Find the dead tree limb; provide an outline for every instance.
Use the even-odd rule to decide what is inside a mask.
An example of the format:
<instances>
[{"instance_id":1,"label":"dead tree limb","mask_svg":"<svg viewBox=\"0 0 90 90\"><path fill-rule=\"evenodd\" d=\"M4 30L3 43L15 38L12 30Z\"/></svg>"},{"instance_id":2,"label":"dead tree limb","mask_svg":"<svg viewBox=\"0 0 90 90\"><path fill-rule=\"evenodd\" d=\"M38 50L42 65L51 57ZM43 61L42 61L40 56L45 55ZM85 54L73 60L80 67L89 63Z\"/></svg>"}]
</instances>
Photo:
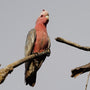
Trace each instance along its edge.
<instances>
[{"instance_id":1,"label":"dead tree limb","mask_svg":"<svg viewBox=\"0 0 90 90\"><path fill-rule=\"evenodd\" d=\"M17 61L13 63L8 65L4 68L0 69L0 84L3 83L7 75L11 73L13 70L13 69L22 64L28 61L31 61L36 58L41 56L45 55L49 56L50 54L50 50L48 49L40 53L33 54L29 56L25 57L24 58Z\"/></svg>"},{"instance_id":2,"label":"dead tree limb","mask_svg":"<svg viewBox=\"0 0 90 90\"><path fill-rule=\"evenodd\" d=\"M71 70L72 74L71 77L77 77L77 76L86 72L90 71L90 63L87 64L79 67L74 68L76 69ZM67 44L76 48L86 51L90 51L90 47L82 46L78 44L64 39L60 37L55 38L56 41ZM89 72L86 85L85 88L85 90L87 90L88 81L89 81L90 72Z\"/></svg>"},{"instance_id":3,"label":"dead tree limb","mask_svg":"<svg viewBox=\"0 0 90 90\"><path fill-rule=\"evenodd\" d=\"M58 37L54 39L59 42L64 43L77 48L85 51L90 51L90 47L84 46L82 46L78 44L64 39L60 37Z\"/></svg>"},{"instance_id":4,"label":"dead tree limb","mask_svg":"<svg viewBox=\"0 0 90 90\"><path fill-rule=\"evenodd\" d=\"M72 74L71 77L75 77L86 72L90 71L90 63L85 65L84 65L76 68L72 70L71 69ZM64 39L60 37L58 37L54 39L59 42L64 43L77 48L85 51L90 51L90 47L82 46L76 43L74 43L70 41Z\"/></svg>"},{"instance_id":5,"label":"dead tree limb","mask_svg":"<svg viewBox=\"0 0 90 90\"><path fill-rule=\"evenodd\" d=\"M77 77L77 76L86 72L90 71L90 63L87 64L79 67L75 67L77 68L71 70L72 74L71 77Z\"/></svg>"}]
</instances>

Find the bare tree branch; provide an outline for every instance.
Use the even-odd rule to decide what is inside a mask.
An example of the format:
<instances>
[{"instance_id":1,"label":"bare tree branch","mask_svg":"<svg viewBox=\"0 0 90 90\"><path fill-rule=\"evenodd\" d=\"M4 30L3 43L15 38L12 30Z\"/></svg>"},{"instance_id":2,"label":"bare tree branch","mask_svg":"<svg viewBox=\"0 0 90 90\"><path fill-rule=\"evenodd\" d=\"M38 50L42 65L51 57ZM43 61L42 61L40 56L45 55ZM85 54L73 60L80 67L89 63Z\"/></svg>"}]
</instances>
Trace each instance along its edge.
<instances>
[{"instance_id":1,"label":"bare tree branch","mask_svg":"<svg viewBox=\"0 0 90 90\"><path fill-rule=\"evenodd\" d=\"M77 76L86 72L90 71L90 63L79 67L74 68L76 69L71 70L72 74L71 77L77 77ZM58 37L54 39L59 42L64 43L77 48L85 51L90 51L90 47L82 46L78 44L64 39L60 37Z\"/></svg>"},{"instance_id":2,"label":"bare tree branch","mask_svg":"<svg viewBox=\"0 0 90 90\"><path fill-rule=\"evenodd\" d=\"M79 67L75 67L77 68L71 70L72 74L71 77L77 77L77 76L86 72L90 71L90 63L87 64Z\"/></svg>"},{"instance_id":3,"label":"bare tree branch","mask_svg":"<svg viewBox=\"0 0 90 90\"><path fill-rule=\"evenodd\" d=\"M72 74L71 77L75 77L74 78L81 74L85 73L86 72L90 71L90 63L87 64L79 67L74 68L76 69L71 70ZM60 37L55 38L56 41L67 44L76 48L86 51L90 51L90 47L82 46L78 44L64 39ZM90 72L89 72L86 85L85 88L85 90L87 90L88 81L89 81Z\"/></svg>"},{"instance_id":4,"label":"bare tree branch","mask_svg":"<svg viewBox=\"0 0 90 90\"><path fill-rule=\"evenodd\" d=\"M90 71L90 63L85 65L84 65L76 68L72 70L71 69L72 74L71 77L77 77L77 76L86 72ZM85 51L90 51L90 47L82 46L76 43L74 43L70 41L64 39L60 37L57 37L55 40L59 42L64 43L77 48Z\"/></svg>"},{"instance_id":5,"label":"bare tree branch","mask_svg":"<svg viewBox=\"0 0 90 90\"><path fill-rule=\"evenodd\" d=\"M44 52L33 54L29 56L25 57L24 58L17 61L11 64L10 64L4 68L0 69L0 84L3 83L7 75L11 73L13 70L15 68L24 63L28 61L33 61L31 60L41 56L45 55L49 56L50 54L50 49L45 50Z\"/></svg>"},{"instance_id":6,"label":"bare tree branch","mask_svg":"<svg viewBox=\"0 0 90 90\"><path fill-rule=\"evenodd\" d=\"M82 46L78 44L64 39L60 37L58 37L54 39L59 42L64 43L77 48L82 50L89 51L90 51L90 47Z\"/></svg>"}]
</instances>

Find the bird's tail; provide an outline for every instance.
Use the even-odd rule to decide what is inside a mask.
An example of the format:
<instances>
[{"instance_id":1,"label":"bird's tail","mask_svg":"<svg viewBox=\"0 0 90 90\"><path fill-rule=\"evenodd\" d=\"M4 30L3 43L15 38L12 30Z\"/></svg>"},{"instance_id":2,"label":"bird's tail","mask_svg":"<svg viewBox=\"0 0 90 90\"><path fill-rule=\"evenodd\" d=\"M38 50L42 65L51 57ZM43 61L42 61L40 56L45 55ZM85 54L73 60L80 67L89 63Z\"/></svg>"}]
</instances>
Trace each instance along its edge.
<instances>
[{"instance_id":1,"label":"bird's tail","mask_svg":"<svg viewBox=\"0 0 90 90\"><path fill-rule=\"evenodd\" d=\"M36 82L36 77L37 71L35 70L35 66L33 62L26 62L25 65L25 81L27 86L28 84L33 87L34 87L34 86Z\"/></svg>"},{"instance_id":2,"label":"bird's tail","mask_svg":"<svg viewBox=\"0 0 90 90\"><path fill-rule=\"evenodd\" d=\"M42 60L40 61L35 59L33 62L26 62L25 65L25 81L27 86L28 84L33 87L34 87L34 86L36 82L36 78L37 72L41 66L44 60Z\"/></svg>"},{"instance_id":3,"label":"bird's tail","mask_svg":"<svg viewBox=\"0 0 90 90\"><path fill-rule=\"evenodd\" d=\"M26 77L25 78L26 85L28 85L28 84L33 87L34 87L34 86L36 82L36 76L37 72L32 72L30 76Z\"/></svg>"}]
</instances>

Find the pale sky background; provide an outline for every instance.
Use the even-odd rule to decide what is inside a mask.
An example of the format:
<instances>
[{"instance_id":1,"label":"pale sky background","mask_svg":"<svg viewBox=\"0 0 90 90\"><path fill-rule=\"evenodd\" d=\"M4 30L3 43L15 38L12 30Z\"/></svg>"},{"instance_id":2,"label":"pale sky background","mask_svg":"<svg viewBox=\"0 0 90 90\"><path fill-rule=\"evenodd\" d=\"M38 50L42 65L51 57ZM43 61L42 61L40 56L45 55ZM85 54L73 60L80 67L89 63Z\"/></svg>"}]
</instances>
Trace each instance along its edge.
<instances>
[{"instance_id":1,"label":"pale sky background","mask_svg":"<svg viewBox=\"0 0 90 90\"><path fill-rule=\"evenodd\" d=\"M50 17L50 21L47 27L48 33L51 39L51 56L46 58L46 59L39 71L38 70L37 80L36 84L34 88L25 85L24 80L24 64L13 70L12 74L9 74L4 83L0 85L0 90L84 90L87 78L88 73L81 75L75 79L74 79L70 77L71 73L71 69L81 65L86 64L90 62L90 52L83 51L75 48L55 41L54 39L58 36L62 37L66 39L77 43L81 45L88 46L90 46L90 0L0 0L0 62L2 65L2 67L0 67L1 68L15 61L24 57L24 50L25 42L27 34L30 29L34 28L36 20L40 14L42 10L42 9L46 9L49 13ZM89 81L88 90L90 89L90 83Z\"/></svg>"}]
</instances>

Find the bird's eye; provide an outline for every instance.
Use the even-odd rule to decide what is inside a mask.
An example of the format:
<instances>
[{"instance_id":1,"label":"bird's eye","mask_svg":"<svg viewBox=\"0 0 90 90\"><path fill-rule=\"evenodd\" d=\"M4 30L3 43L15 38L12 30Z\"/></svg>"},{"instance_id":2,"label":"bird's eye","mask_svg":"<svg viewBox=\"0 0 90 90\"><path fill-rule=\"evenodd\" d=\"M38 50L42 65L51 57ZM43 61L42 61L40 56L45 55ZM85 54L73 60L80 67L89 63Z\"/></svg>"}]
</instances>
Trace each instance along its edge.
<instances>
[{"instance_id":1,"label":"bird's eye","mask_svg":"<svg viewBox=\"0 0 90 90\"><path fill-rule=\"evenodd\" d=\"M43 17L43 15L40 16Z\"/></svg>"}]
</instances>

